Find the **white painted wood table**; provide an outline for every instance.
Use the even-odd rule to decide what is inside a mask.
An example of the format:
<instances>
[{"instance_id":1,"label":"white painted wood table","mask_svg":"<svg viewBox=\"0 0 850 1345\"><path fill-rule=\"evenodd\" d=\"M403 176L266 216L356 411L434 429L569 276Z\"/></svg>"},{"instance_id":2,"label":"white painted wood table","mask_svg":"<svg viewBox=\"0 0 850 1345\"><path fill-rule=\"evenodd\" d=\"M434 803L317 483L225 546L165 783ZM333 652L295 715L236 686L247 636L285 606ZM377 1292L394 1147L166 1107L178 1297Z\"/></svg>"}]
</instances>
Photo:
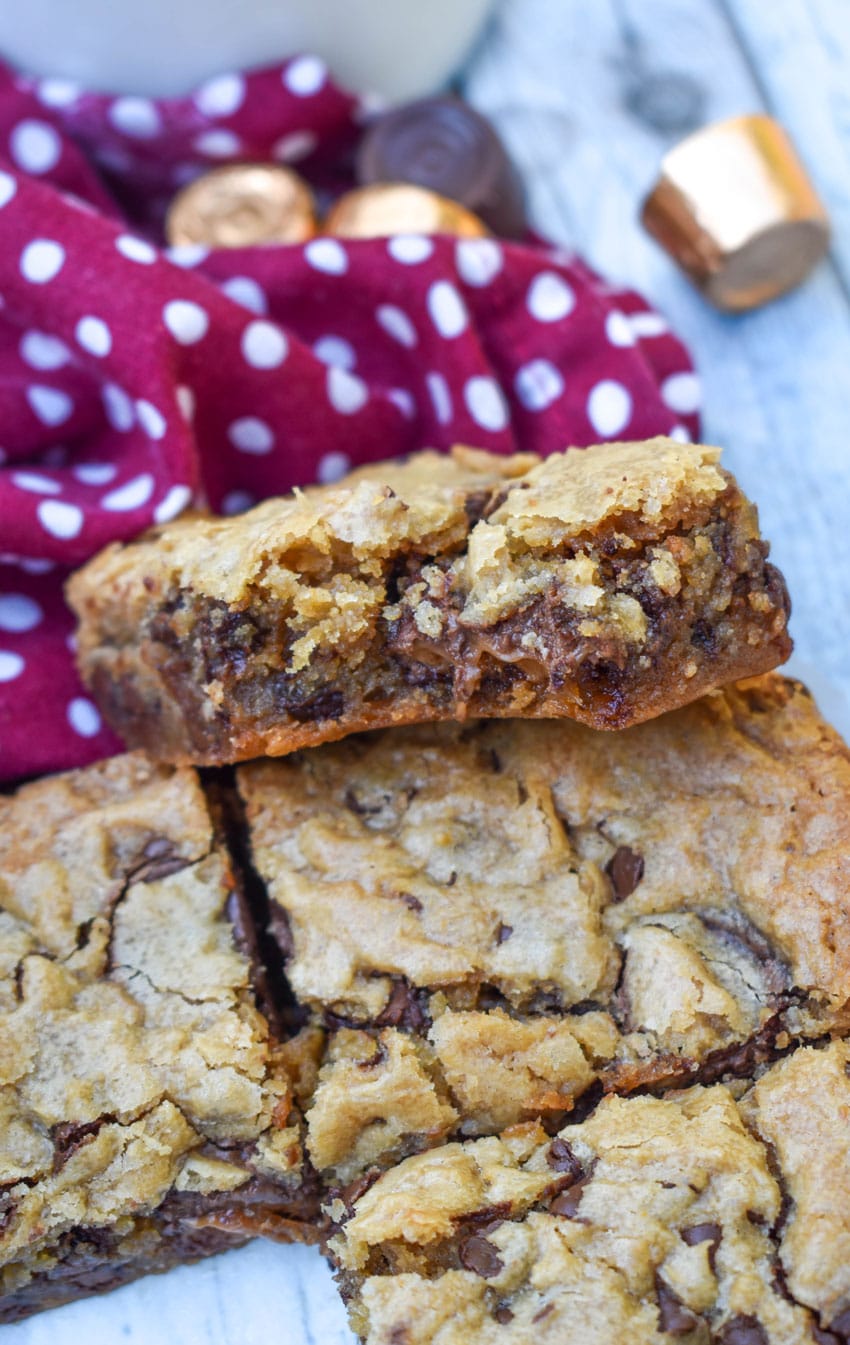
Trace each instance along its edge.
<instances>
[{"instance_id":1,"label":"white painted wood table","mask_svg":"<svg viewBox=\"0 0 850 1345\"><path fill-rule=\"evenodd\" d=\"M850 257L850 0L504 0L491 28L470 61L461 84L472 101L496 120L529 184L534 221L542 233L574 246L600 271L644 291L689 343L704 381L704 437L727 448L727 461L760 505L762 522L794 597L795 665L816 692L824 710L850 735ZM833 256L800 291L746 317L724 318L708 308L637 225L637 210L667 146L701 122L762 108L776 114L793 136L836 225ZM73 1305L0 1332L7 1345L283 1345L348 1345L352 1341L329 1274L314 1250L257 1244L201 1265L133 1285L103 1299Z\"/></svg>"}]
</instances>

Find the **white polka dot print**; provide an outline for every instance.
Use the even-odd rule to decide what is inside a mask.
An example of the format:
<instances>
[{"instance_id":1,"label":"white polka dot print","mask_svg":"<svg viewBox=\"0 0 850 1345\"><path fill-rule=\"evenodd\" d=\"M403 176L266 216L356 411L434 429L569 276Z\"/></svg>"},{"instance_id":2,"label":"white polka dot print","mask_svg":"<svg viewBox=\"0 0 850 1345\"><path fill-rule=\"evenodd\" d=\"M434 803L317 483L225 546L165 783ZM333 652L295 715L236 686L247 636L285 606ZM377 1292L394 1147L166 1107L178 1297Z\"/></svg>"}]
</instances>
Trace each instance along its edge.
<instances>
[{"instance_id":1,"label":"white polka dot print","mask_svg":"<svg viewBox=\"0 0 850 1345\"><path fill-rule=\"evenodd\" d=\"M670 375L661 385L661 396L668 407L680 414L692 413L698 410L701 402L701 387L699 377L694 372L683 372Z\"/></svg>"},{"instance_id":2,"label":"white polka dot print","mask_svg":"<svg viewBox=\"0 0 850 1345\"><path fill-rule=\"evenodd\" d=\"M237 156L242 148L242 143L239 137L232 131L222 128L216 128L199 134L193 141L194 148L200 153L212 158L225 159Z\"/></svg>"},{"instance_id":3,"label":"white polka dot print","mask_svg":"<svg viewBox=\"0 0 850 1345\"><path fill-rule=\"evenodd\" d=\"M56 480L34 472L19 471L12 473L11 479L15 486L28 492L49 495L61 494L62 487Z\"/></svg>"},{"instance_id":4,"label":"white polka dot print","mask_svg":"<svg viewBox=\"0 0 850 1345\"><path fill-rule=\"evenodd\" d=\"M39 604L27 595L14 593L0 594L0 630L9 633L22 633L33 629L40 624L43 618L43 612Z\"/></svg>"},{"instance_id":5,"label":"white polka dot print","mask_svg":"<svg viewBox=\"0 0 850 1345\"><path fill-rule=\"evenodd\" d=\"M441 280L431 285L428 291L426 303L430 316L439 334L448 339L453 338L461 334L467 328L469 315L460 293L449 281Z\"/></svg>"},{"instance_id":6,"label":"white polka dot print","mask_svg":"<svg viewBox=\"0 0 850 1345\"><path fill-rule=\"evenodd\" d=\"M165 436L167 425L166 419L160 410L146 399L138 399L135 403L136 416L142 428L150 438L158 440Z\"/></svg>"},{"instance_id":7,"label":"white polka dot print","mask_svg":"<svg viewBox=\"0 0 850 1345\"><path fill-rule=\"evenodd\" d=\"M340 451L331 451L322 456L319 462L317 474L318 480L324 484L330 484L342 479L351 468L351 461L345 453Z\"/></svg>"},{"instance_id":8,"label":"white polka dot print","mask_svg":"<svg viewBox=\"0 0 850 1345\"><path fill-rule=\"evenodd\" d=\"M190 502L192 497L191 489L187 485L179 484L171 487L163 499L153 510L154 519L157 524L165 523L177 517L187 506Z\"/></svg>"},{"instance_id":9,"label":"white polka dot print","mask_svg":"<svg viewBox=\"0 0 850 1345\"><path fill-rule=\"evenodd\" d=\"M159 134L161 127L160 116L155 104L149 99L133 96L125 96L117 99L108 110L108 116L113 126L129 137L141 139L150 139Z\"/></svg>"},{"instance_id":10,"label":"white polka dot print","mask_svg":"<svg viewBox=\"0 0 850 1345\"><path fill-rule=\"evenodd\" d=\"M276 141L272 148L272 157L279 162L290 163L300 162L311 154L318 146L318 137L310 130L301 130L287 134Z\"/></svg>"},{"instance_id":11,"label":"white polka dot print","mask_svg":"<svg viewBox=\"0 0 850 1345\"><path fill-rule=\"evenodd\" d=\"M78 536L82 528L84 520L83 511L77 506L60 500L42 500L37 507L37 514L40 524L46 532L59 539L69 540Z\"/></svg>"},{"instance_id":12,"label":"white polka dot print","mask_svg":"<svg viewBox=\"0 0 850 1345\"><path fill-rule=\"evenodd\" d=\"M610 344L619 347L633 346L635 342L634 332L627 316L619 310L614 309L607 314L605 325L605 333Z\"/></svg>"},{"instance_id":13,"label":"white polka dot print","mask_svg":"<svg viewBox=\"0 0 850 1345\"><path fill-rule=\"evenodd\" d=\"M101 389L101 397L107 419L112 428L120 432L125 432L131 429L135 422L135 413L133 403L130 397L119 385L112 383L105 383Z\"/></svg>"},{"instance_id":14,"label":"white polka dot print","mask_svg":"<svg viewBox=\"0 0 850 1345\"><path fill-rule=\"evenodd\" d=\"M484 238L460 240L456 247L456 263L459 275L467 284L477 287L487 286L503 268L504 260L502 248L495 240Z\"/></svg>"},{"instance_id":15,"label":"white polka dot print","mask_svg":"<svg viewBox=\"0 0 850 1345\"><path fill-rule=\"evenodd\" d=\"M677 442L688 443L692 442L693 438L690 432L686 426L679 424L670 429L669 437Z\"/></svg>"},{"instance_id":16,"label":"white polka dot print","mask_svg":"<svg viewBox=\"0 0 850 1345\"><path fill-rule=\"evenodd\" d=\"M102 507L111 512L126 512L140 507L147 503L152 495L155 483L153 476L149 473L143 473L118 487L104 496L101 501Z\"/></svg>"},{"instance_id":17,"label":"white polka dot print","mask_svg":"<svg viewBox=\"0 0 850 1345\"><path fill-rule=\"evenodd\" d=\"M339 275L344 274L348 267L348 256L343 246L338 240L331 238L316 238L306 244L304 250L305 260L315 269L328 274Z\"/></svg>"},{"instance_id":18,"label":"white polka dot print","mask_svg":"<svg viewBox=\"0 0 850 1345\"><path fill-rule=\"evenodd\" d=\"M602 437L611 437L621 432L627 426L632 410L632 400L628 389L614 380L601 380L590 392L587 404L587 414L593 428Z\"/></svg>"},{"instance_id":19,"label":"white polka dot print","mask_svg":"<svg viewBox=\"0 0 850 1345\"><path fill-rule=\"evenodd\" d=\"M269 321L257 320L248 324L243 333L241 341L242 356L250 366L263 370L275 368L282 364L288 354L288 342L282 331Z\"/></svg>"},{"instance_id":20,"label":"white polka dot print","mask_svg":"<svg viewBox=\"0 0 850 1345\"><path fill-rule=\"evenodd\" d=\"M402 345L408 348L414 348L418 342L416 329L411 319L407 313L396 305L385 304L378 307L375 315L378 322L385 332Z\"/></svg>"},{"instance_id":21,"label":"white polka dot print","mask_svg":"<svg viewBox=\"0 0 850 1345\"><path fill-rule=\"evenodd\" d=\"M125 258L141 264L153 264L157 259L157 250L150 244L134 235L122 234L115 239L115 247Z\"/></svg>"},{"instance_id":22,"label":"white polka dot print","mask_svg":"<svg viewBox=\"0 0 850 1345\"><path fill-rule=\"evenodd\" d=\"M387 251L393 259L403 264L412 265L420 263L428 259L433 254L433 242L428 238L422 235L410 234L399 234L389 239L387 245Z\"/></svg>"},{"instance_id":23,"label":"white polka dot print","mask_svg":"<svg viewBox=\"0 0 850 1345\"><path fill-rule=\"evenodd\" d=\"M426 374L426 384L438 424L445 425L451 421L453 412L453 406L451 393L445 378L442 374L434 370Z\"/></svg>"},{"instance_id":24,"label":"white polka dot print","mask_svg":"<svg viewBox=\"0 0 850 1345\"><path fill-rule=\"evenodd\" d=\"M241 452L258 455L265 455L273 449L276 437L270 426L260 418L252 416L246 416L233 421L228 428L228 438L233 446Z\"/></svg>"},{"instance_id":25,"label":"white polka dot print","mask_svg":"<svg viewBox=\"0 0 850 1345\"><path fill-rule=\"evenodd\" d=\"M65 261L66 255L63 247L57 241L46 239L35 239L24 248L21 257L20 267L23 277L32 283L46 283L53 279L60 271Z\"/></svg>"},{"instance_id":26,"label":"white polka dot print","mask_svg":"<svg viewBox=\"0 0 850 1345\"><path fill-rule=\"evenodd\" d=\"M108 484L117 475L117 466L112 463L103 463L92 462L76 464L71 470L73 475L80 483L94 487Z\"/></svg>"},{"instance_id":27,"label":"white polka dot print","mask_svg":"<svg viewBox=\"0 0 850 1345\"><path fill-rule=\"evenodd\" d=\"M415 416L416 410L416 404L413 395L405 388L396 387L389 390L387 395L389 399L399 410L406 419L411 419Z\"/></svg>"},{"instance_id":28,"label":"white polka dot print","mask_svg":"<svg viewBox=\"0 0 850 1345\"><path fill-rule=\"evenodd\" d=\"M235 276L223 282L221 286L222 291L232 300L255 314L262 316L268 312L268 302L266 294L262 288L253 278L246 276Z\"/></svg>"},{"instance_id":29,"label":"white polka dot print","mask_svg":"<svg viewBox=\"0 0 850 1345\"><path fill-rule=\"evenodd\" d=\"M541 322L557 322L569 315L575 307L575 295L570 285L554 272L541 272L532 281L527 294L527 308L532 317Z\"/></svg>"},{"instance_id":30,"label":"white polka dot print","mask_svg":"<svg viewBox=\"0 0 850 1345\"><path fill-rule=\"evenodd\" d=\"M110 353L112 346L112 338L110 330L106 322L96 316L88 315L78 321L75 331L75 336L78 343L84 350L97 357L104 357Z\"/></svg>"},{"instance_id":31,"label":"white polka dot print","mask_svg":"<svg viewBox=\"0 0 850 1345\"><path fill-rule=\"evenodd\" d=\"M306 97L316 94L323 86L327 78L327 68L322 60L314 56L306 55L293 60L283 71L283 83L289 91L299 97Z\"/></svg>"},{"instance_id":32,"label":"white polka dot print","mask_svg":"<svg viewBox=\"0 0 850 1345\"><path fill-rule=\"evenodd\" d=\"M20 357L31 367L41 370L54 370L64 366L71 358L71 352L65 343L55 336L35 330L30 330L24 333L19 344Z\"/></svg>"},{"instance_id":33,"label":"white polka dot print","mask_svg":"<svg viewBox=\"0 0 850 1345\"><path fill-rule=\"evenodd\" d=\"M464 387L464 400L470 415L483 429L494 432L504 429L509 422L509 411L502 390L492 377L480 375L468 379Z\"/></svg>"},{"instance_id":34,"label":"white polka dot print","mask_svg":"<svg viewBox=\"0 0 850 1345\"><path fill-rule=\"evenodd\" d=\"M237 73L225 73L210 79L203 84L195 95L196 106L205 115L210 117L229 116L239 110L245 98L245 81L242 75Z\"/></svg>"},{"instance_id":35,"label":"white polka dot print","mask_svg":"<svg viewBox=\"0 0 850 1345\"><path fill-rule=\"evenodd\" d=\"M191 422L194 418L196 406L196 401L195 394L192 388L186 385L178 385L175 392L177 403L183 417L187 422Z\"/></svg>"},{"instance_id":36,"label":"white polka dot print","mask_svg":"<svg viewBox=\"0 0 850 1345\"><path fill-rule=\"evenodd\" d=\"M67 719L72 729L79 735L87 738L95 736L101 730L101 717L93 702L83 696L72 699L67 708Z\"/></svg>"},{"instance_id":37,"label":"white polka dot print","mask_svg":"<svg viewBox=\"0 0 850 1345\"><path fill-rule=\"evenodd\" d=\"M355 368L357 360L356 352L350 342L338 335L328 334L318 339L313 346L314 355L325 364L350 371Z\"/></svg>"},{"instance_id":38,"label":"white polka dot print","mask_svg":"<svg viewBox=\"0 0 850 1345\"><path fill-rule=\"evenodd\" d=\"M515 380L515 390L520 401L525 408L532 411L543 411L562 395L565 386L562 374L549 360L538 358L527 363L518 370Z\"/></svg>"},{"instance_id":39,"label":"white polka dot print","mask_svg":"<svg viewBox=\"0 0 850 1345\"><path fill-rule=\"evenodd\" d=\"M2 553L0 557L0 564L13 564L28 574L39 575L47 573L55 568L55 562L46 558L23 557L8 553Z\"/></svg>"},{"instance_id":40,"label":"white polka dot print","mask_svg":"<svg viewBox=\"0 0 850 1345\"><path fill-rule=\"evenodd\" d=\"M0 682L8 682L13 680L23 672L26 666L24 658L20 655L11 651L0 650Z\"/></svg>"},{"instance_id":41,"label":"white polka dot print","mask_svg":"<svg viewBox=\"0 0 850 1345\"><path fill-rule=\"evenodd\" d=\"M209 329L209 318L205 309L194 301L176 299L167 302L163 309L163 320L170 333L181 345L192 345L203 339Z\"/></svg>"},{"instance_id":42,"label":"white polka dot print","mask_svg":"<svg viewBox=\"0 0 850 1345\"><path fill-rule=\"evenodd\" d=\"M45 106L52 108L67 108L77 101L81 94L80 86L72 81L60 78L45 78L39 82L36 91L39 101Z\"/></svg>"},{"instance_id":43,"label":"white polka dot print","mask_svg":"<svg viewBox=\"0 0 850 1345\"><path fill-rule=\"evenodd\" d=\"M54 427L64 423L73 413L73 402L70 396L62 390L44 385L30 385L26 391L26 398L33 412L40 421L47 426Z\"/></svg>"},{"instance_id":44,"label":"white polka dot print","mask_svg":"<svg viewBox=\"0 0 850 1345\"><path fill-rule=\"evenodd\" d=\"M628 318L634 336L638 338L651 338L666 334L669 330L667 322L660 314L650 311L632 313Z\"/></svg>"},{"instance_id":45,"label":"white polka dot print","mask_svg":"<svg viewBox=\"0 0 850 1345\"><path fill-rule=\"evenodd\" d=\"M368 400L368 390L366 384L358 376L340 368L329 367L326 382L328 398L333 408L342 414L349 415L354 414L361 410Z\"/></svg>"},{"instance_id":46,"label":"white polka dot print","mask_svg":"<svg viewBox=\"0 0 850 1345\"><path fill-rule=\"evenodd\" d=\"M252 507L255 502L255 497L250 493L244 490L233 490L224 496L221 503L221 512L225 515L230 516L241 513Z\"/></svg>"},{"instance_id":47,"label":"white polka dot print","mask_svg":"<svg viewBox=\"0 0 850 1345\"><path fill-rule=\"evenodd\" d=\"M45 122L27 119L18 123L11 132L9 139L9 146L12 158L19 167L28 173L39 175L48 172L54 168L59 161L62 151L62 143L59 134L52 126Z\"/></svg>"},{"instance_id":48,"label":"white polka dot print","mask_svg":"<svg viewBox=\"0 0 850 1345\"><path fill-rule=\"evenodd\" d=\"M4 171L0 170L0 208L4 207L12 200L15 195L17 187L16 181L12 175Z\"/></svg>"},{"instance_id":49,"label":"white polka dot print","mask_svg":"<svg viewBox=\"0 0 850 1345\"><path fill-rule=\"evenodd\" d=\"M209 256L209 248L199 244L184 244L166 248L165 254L172 263L184 269L192 268L202 263Z\"/></svg>"}]
</instances>

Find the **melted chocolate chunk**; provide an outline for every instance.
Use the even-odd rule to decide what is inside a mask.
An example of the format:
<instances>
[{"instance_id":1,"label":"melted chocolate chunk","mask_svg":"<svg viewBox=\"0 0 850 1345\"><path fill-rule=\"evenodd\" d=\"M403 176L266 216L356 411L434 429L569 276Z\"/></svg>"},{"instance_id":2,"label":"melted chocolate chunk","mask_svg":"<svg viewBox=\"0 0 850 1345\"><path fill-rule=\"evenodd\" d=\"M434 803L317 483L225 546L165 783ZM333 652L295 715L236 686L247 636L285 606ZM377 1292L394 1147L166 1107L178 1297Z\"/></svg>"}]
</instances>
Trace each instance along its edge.
<instances>
[{"instance_id":1,"label":"melted chocolate chunk","mask_svg":"<svg viewBox=\"0 0 850 1345\"><path fill-rule=\"evenodd\" d=\"M770 1345L768 1334L758 1319L750 1314L736 1316L728 1321L722 1328L717 1336L718 1345Z\"/></svg>"},{"instance_id":2,"label":"melted chocolate chunk","mask_svg":"<svg viewBox=\"0 0 850 1345\"><path fill-rule=\"evenodd\" d=\"M513 935L513 927L504 923L500 923L497 930L496 939L497 944L501 944L507 941Z\"/></svg>"},{"instance_id":3,"label":"melted chocolate chunk","mask_svg":"<svg viewBox=\"0 0 850 1345\"><path fill-rule=\"evenodd\" d=\"M506 1305L501 1305L493 1313L494 1320L501 1324L509 1324L513 1319L514 1315L511 1309Z\"/></svg>"},{"instance_id":4,"label":"melted chocolate chunk","mask_svg":"<svg viewBox=\"0 0 850 1345\"><path fill-rule=\"evenodd\" d=\"M691 1309L687 1307L660 1277L656 1277L656 1294L659 1312L658 1317L660 1331L672 1336L689 1335L700 1323L700 1319Z\"/></svg>"},{"instance_id":5,"label":"melted chocolate chunk","mask_svg":"<svg viewBox=\"0 0 850 1345\"><path fill-rule=\"evenodd\" d=\"M548 1165L556 1171L569 1174L575 1181L581 1177L583 1171L581 1163L566 1140L558 1136L550 1145L546 1155Z\"/></svg>"},{"instance_id":6,"label":"melted chocolate chunk","mask_svg":"<svg viewBox=\"0 0 850 1345\"><path fill-rule=\"evenodd\" d=\"M54 1148L53 1172L58 1173L75 1152L96 1135L103 1124L115 1119L111 1115L98 1118L92 1122L81 1124L70 1122L63 1122L54 1126L51 1131L51 1138Z\"/></svg>"},{"instance_id":7,"label":"melted chocolate chunk","mask_svg":"<svg viewBox=\"0 0 850 1345\"><path fill-rule=\"evenodd\" d=\"M707 1222L682 1229L680 1235L683 1241L689 1246L694 1246L707 1241L711 1244L708 1253L708 1258L712 1271L714 1271L716 1253L722 1239L722 1232L718 1224Z\"/></svg>"},{"instance_id":8,"label":"melted chocolate chunk","mask_svg":"<svg viewBox=\"0 0 850 1345\"><path fill-rule=\"evenodd\" d=\"M585 1177L574 1184L567 1190L556 1196L549 1205L550 1212L557 1215L568 1218L576 1218L583 1196L585 1188L591 1177Z\"/></svg>"},{"instance_id":9,"label":"melted chocolate chunk","mask_svg":"<svg viewBox=\"0 0 850 1345\"><path fill-rule=\"evenodd\" d=\"M496 1249L487 1239L479 1235L473 1235L460 1245L459 1252L459 1258L463 1267L485 1279L493 1278L499 1274L503 1268L503 1262Z\"/></svg>"},{"instance_id":10,"label":"melted chocolate chunk","mask_svg":"<svg viewBox=\"0 0 850 1345\"><path fill-rule=\"evenodd\" d=\"M606 872L610 878L613 888L615 901L619 902L627 898L636 888L644 873L644 858L627 846L620 846L606 866Z\"/></svg>"},{"instance_id":11,"label":"melted chocolate chunk","mask_svg":"<svg viewBox=\"0 0 850 1345\"><path fill-rule=\"evenodd\" d=\"M812 1322L810 1329L812 1338L816 1345L843 1345L847 1337L836 1335L831 1331L825 1330Z\"/></svg>"},{"instance_id":12,"label":"melted chocolate chunk","mask_svg":"<svg viewBox=\"0 0 850 1345\"><path fill-rule=\"evenodd\" d=\"M344 695L341 691L327 689L312 697L299 703L287 704L286 709L289 715L299 723L326 720L337 720L343 715L345 707Z\"/></svg>"},{"instance_id":13,"label":"melted chocolate chunk","mask_svg":"<svg viewBox=\"0 0 850 1345\"><path fill-rule=\"evenodd\" d=\"M143 860L129 875L131 881L147 883L159 880L188 866L189 861L176 853L174 843L166 837L155 837L147 843L142 852Z\"/></svg>"},{"instance_id":14,"label":"melted chocolate chunk","mask_svg":"<svg viewBox=\"0 0 850 1345\"><path fill-rule=\"evenodd\" d=\"M394 979L390 999L381 1013L373 1020L376 1026L404 1027L414 1031L422 1031L430 1025L430 1018L425 1007L426 1001L424 992L418 991L403 979Z\"/></svg>"},{"instance_id":15,"label":"melted chocolate chunk","mask_svg":"<svg viewBox=\"0 0 850 1345\"><path fill-rule=\"evenodd\" d=\"M555 1309L554 1303L550 1303L543 1306L532 1318L532 1323L537 1323L549 1317Z\"/></svg>"}]
</instances>

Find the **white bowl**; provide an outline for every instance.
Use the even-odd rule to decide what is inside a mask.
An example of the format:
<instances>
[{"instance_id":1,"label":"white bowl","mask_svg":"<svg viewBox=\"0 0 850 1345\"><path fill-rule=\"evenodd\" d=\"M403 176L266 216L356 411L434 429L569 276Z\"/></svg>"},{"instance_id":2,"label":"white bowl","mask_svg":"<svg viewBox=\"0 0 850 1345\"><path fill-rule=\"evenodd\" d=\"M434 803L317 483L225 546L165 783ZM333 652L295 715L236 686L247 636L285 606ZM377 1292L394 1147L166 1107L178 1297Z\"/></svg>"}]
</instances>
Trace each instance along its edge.
<instances>
[{"instance_id":1,"label":"white bowl","mask_svg":"<svg viewBox=\"0 0 850 1345\"><path fill-rule=\"evenodd\" d=\"M322 55L337 79L359 93L371 92L396 102L429 92L443 84L463 61L494 0L131 0L28 0L0 5L0 54L20 68L37 75L71 80L93 90L161 96L184 95L202 81L221 72L271 63L301 51Z\"/></svg>"}]
</instances>

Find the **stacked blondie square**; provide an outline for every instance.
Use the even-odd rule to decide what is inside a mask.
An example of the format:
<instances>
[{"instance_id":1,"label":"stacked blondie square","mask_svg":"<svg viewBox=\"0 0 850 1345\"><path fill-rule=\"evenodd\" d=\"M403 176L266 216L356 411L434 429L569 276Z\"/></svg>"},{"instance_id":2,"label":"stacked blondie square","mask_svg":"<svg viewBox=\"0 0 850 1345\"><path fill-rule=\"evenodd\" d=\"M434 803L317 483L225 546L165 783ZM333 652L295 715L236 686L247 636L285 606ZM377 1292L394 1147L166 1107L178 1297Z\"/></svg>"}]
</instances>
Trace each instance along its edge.
<instances>
[{"instance_id":1,"label":"stacked blondie square","mask_svg":"<svg viewBox=\"0 0 850 1345\"><path fill-rule=\"evenodd\" d=\"M104 552L72 579L82 673L131 752L83 770L27 784L0 799L0 1322L260 1237L319 1243L332 1262L356 1333L368 1345L620 1344L839 1345L850 1336L850 754L801 686L770 671L789 655L787 594L748 503L712 449L658 440L536 458L498 458L468 449L378 465L228 520L191 517Z\"/></svg>"}]
</instances>

